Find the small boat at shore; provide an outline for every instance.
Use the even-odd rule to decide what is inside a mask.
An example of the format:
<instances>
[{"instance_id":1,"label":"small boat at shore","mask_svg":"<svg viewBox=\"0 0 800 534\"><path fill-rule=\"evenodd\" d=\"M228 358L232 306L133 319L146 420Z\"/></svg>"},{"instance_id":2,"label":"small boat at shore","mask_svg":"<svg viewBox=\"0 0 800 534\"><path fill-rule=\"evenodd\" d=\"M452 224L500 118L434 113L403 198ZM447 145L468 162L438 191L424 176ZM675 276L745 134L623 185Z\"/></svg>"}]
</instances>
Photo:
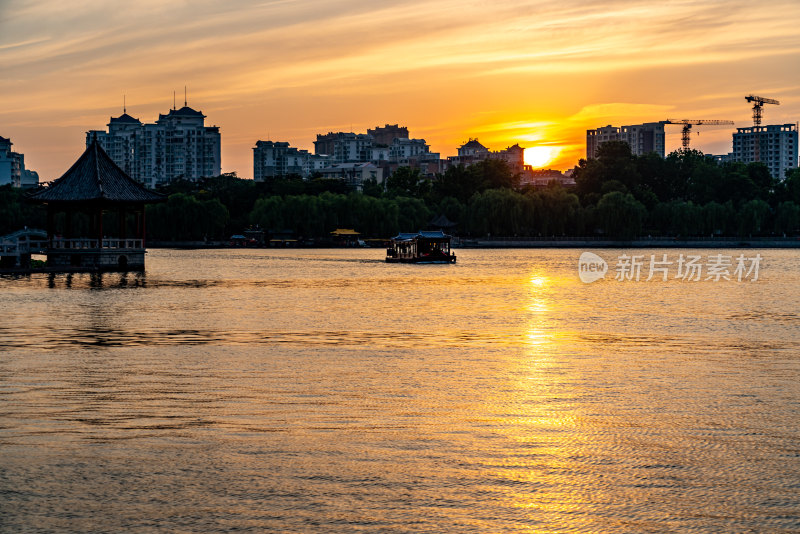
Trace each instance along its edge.
<instances>
[{"instance_id":1,"label":"small boat at shore","mask_svg":"<svg viewBox=\"0 0 800 534\"><path fill-rule=\"evenodd\" d=\"M444 264L456 262L456 257L450 249L451 236L445 234L441 231L422 231L415 233L401 233L391 239L391 243L387 251L386 262L393 263Z\"/></svg>"}]
</instances>

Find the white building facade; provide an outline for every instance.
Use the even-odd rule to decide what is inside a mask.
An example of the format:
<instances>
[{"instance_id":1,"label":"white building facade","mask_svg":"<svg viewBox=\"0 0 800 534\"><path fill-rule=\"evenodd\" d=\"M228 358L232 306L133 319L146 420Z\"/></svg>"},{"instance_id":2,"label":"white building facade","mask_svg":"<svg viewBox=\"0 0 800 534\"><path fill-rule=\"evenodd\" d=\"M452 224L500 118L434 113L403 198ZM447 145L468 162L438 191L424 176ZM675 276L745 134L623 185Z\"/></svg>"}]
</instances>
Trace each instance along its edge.
<instances>
[{"instance_id":1,"label":"white building facade","mask_svg":"<svg viewBox=\"0 0 800 534\"><path fill-rule=\"evenodd\" d=\"M261 182L273 178L293 175L297 175L306 178L320 171L329 164L330 158L326 156L319 156L311 154L307 151L290 146L288 142L259 141L254 148L254 180Z\"/></svg>"},{"instance_id":2,"label":"white building facade","mask_svg":"<svg viewBox=\"0 0 800 534\"><path fill-rule=\"evenodd\" d=\"M39 186L39 177L37 172L25 169L24 154L14 152L11 148L13 144L10 139L0 136L0 186L5 185L9 185L19 188L33 188Z\"/></svg>"},{"instance_id":3,"label":"white building facade","mask_svg":"<svg viewBox=\"0 0 800 534\"><path fill-rule=\"evenodd\" d=\"M221 139L218 126L205 126L206 115L187 106L180 109L172 109L166 114L161 114L155 123L145 124L125 113L119 117L111 117L107 131L95 130L86 133L87 147L95 137L101 146L118 166L132 178L149 187L165 184L178 179L196 181L203 177L217 176L221 174Z\"/></svg>"}]
</instances>

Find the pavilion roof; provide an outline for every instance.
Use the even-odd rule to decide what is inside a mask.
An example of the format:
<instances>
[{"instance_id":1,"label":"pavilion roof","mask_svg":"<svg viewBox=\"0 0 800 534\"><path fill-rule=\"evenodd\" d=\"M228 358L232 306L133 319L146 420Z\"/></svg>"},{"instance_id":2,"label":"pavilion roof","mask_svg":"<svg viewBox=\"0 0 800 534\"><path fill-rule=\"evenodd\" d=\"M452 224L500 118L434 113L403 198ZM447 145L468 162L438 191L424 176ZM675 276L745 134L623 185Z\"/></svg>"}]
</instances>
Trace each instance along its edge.
<instances>
[{"instance_id":1,"label":"pavilion roof","mask_svg":"<svg viewBox=\"0 0 800 534\"><path fill-rule=\"evenodd\" d=\"M114 203L152 203L167 200L164 195L150 190L135 181L119 168L100 146L96 139L91 144L66 173L45 188L38 191L30 196L31 200L45 203L103 201Z\"/></svg>"}]
</instances>

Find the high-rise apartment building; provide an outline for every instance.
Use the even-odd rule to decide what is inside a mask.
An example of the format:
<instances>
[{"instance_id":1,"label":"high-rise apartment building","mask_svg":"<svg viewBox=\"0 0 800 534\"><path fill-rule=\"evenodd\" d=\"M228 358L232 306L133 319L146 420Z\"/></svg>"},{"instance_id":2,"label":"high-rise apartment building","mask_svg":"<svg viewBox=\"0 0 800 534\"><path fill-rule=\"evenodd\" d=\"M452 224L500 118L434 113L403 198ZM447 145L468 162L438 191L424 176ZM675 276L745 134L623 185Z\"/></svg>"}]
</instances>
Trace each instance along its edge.
<instances>
[{"instance_id":1,"label":"high-rise apartment building","mask_svg":"<svg viewBox=\"0 0 800 534\"><path fill-rule=\"evenodd\" d=\"M664 128L665 121L623 126L618 128L610 125L592 130L587 130L586 145L587 159L595 158L600 144L610 141L625 141L630 146L632 154L638 156L653 152L663 158L665 154L665 132Z\"/></svg>"},{"instance_id":2,"label":"high-rise apartment building","mask_svg":"<svg viewBox=\"0 0 800 534\"><path fill-rule=\"evenodd\" d=\"M34 171L25 169L24 154L14 152L11 148L13 144L10 139L0 136L0 185L11 185L14 187L30 188L39 186L39 175Z\"/></svg>"},{"instance_id":3,"label":"high-rise apartment building","mask_svg":"<svg viewBox=\"0 0 800 534\"><path fill-rule=\"evenodd\" d=\"M150 187L180 179L195 181L203 177L218 176L221 172L221 142L219 128L215 126L205 126L205 115L185 105L179 109L172 109L166 114L161 114L155 123L145 124L124 112L120 117L111 117L107 131L93 130L86 133L87 147L95 137L102 147L117 165L135 180Z\"/></svg>"},{"instance_id":4,"label":"high-rise apartment building","mask_svg":"<svg viewBox=\"0 0 800 534\"><path fill-rule=\"evenodd\" d=\"M786 171L798 167L798 132L795 124L756 126L744 128L737 128L737 132L733 134L733 149L732 160L746 163L762 161L769 169L770 173L773 177L781 180L785 178Z\"/></svg>"},{"instance_id":5,"label":"high-rise apartment building","mask_svg":"<svg viewBox=\"0 0 800 534\"><path fill-rule=\"evenodd\" d=\"M358 134L350 132L330 132L327 134L317 134L317 140L314 142L316 155L326 155L331 157L333 163L358 162L365 162L370 161L374 145L374 141L371 135L367 134Z\"/></svg>"},{"instance_id":6,"label":"high-rise apartment building","mask_svg":"<svg viewBox=\"0 0 800 534\"><path fill-rule=\"evenodd\" d=\"M376 127L373 129L368 129L366 133L372 136L375 144L381 146L387 146L391 145L394 139L409 139L409 131L407 127L401 127L397 124L391 125L387 124L383 127Z\"/></svg>"},{"instance_id":7,"label":"high-rise apartment building","mask_svg":"<svg viewBox=\"0 0 800 534\"><path fill-rule=\"evenodd\" d=\"M311 154L306 150L290 147L289 142L275 142L258 140L254 149L254 181L263 181L273 178L295 174L305 178L325 168L330 159L326 156L319 156Z\"/></svg>"}]
</instances>

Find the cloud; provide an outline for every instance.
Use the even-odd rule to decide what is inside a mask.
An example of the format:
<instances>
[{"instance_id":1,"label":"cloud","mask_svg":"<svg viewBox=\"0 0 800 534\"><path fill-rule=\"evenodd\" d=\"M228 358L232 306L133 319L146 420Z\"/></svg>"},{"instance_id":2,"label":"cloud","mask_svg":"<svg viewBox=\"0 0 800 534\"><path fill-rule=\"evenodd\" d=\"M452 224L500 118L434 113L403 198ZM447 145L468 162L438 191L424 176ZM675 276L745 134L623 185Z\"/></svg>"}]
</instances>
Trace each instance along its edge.
<instances>
[{"instance_id":1,"label":"cloud","mask_svg":"<svg viewBox=\"0 0 800 534\"><path fill-rule=\"evenodd\" d=\"M663 2L618 0L511 1L493 4L478 0L399 0L367 3L355 0L196 1L106 3L87 0L66 2L12 0L0 6L1 124L12 129L20 124L70 127L80 143L83 129L102 127L127 93L130 107L148 121L171 105L170 91L189 85L190 100L223 128L223 165L230 170L251 168L249 145L265 130L302 133L350 123L413 121L443 153L451 152L463 137L478 134L502 145L519 141L580 146L585 127L658 120L674 109L704 118L734 110L747 83L774 89L787 103L780 112L792 113L800 103L776 90L800 86L800 76L794 68L800 55L800 2L777 0L767 9L750 1L736 0L701 3L685 0ZM707 107L704 94L735 95L736 104Z\"/></svg>"}]
</instances>

